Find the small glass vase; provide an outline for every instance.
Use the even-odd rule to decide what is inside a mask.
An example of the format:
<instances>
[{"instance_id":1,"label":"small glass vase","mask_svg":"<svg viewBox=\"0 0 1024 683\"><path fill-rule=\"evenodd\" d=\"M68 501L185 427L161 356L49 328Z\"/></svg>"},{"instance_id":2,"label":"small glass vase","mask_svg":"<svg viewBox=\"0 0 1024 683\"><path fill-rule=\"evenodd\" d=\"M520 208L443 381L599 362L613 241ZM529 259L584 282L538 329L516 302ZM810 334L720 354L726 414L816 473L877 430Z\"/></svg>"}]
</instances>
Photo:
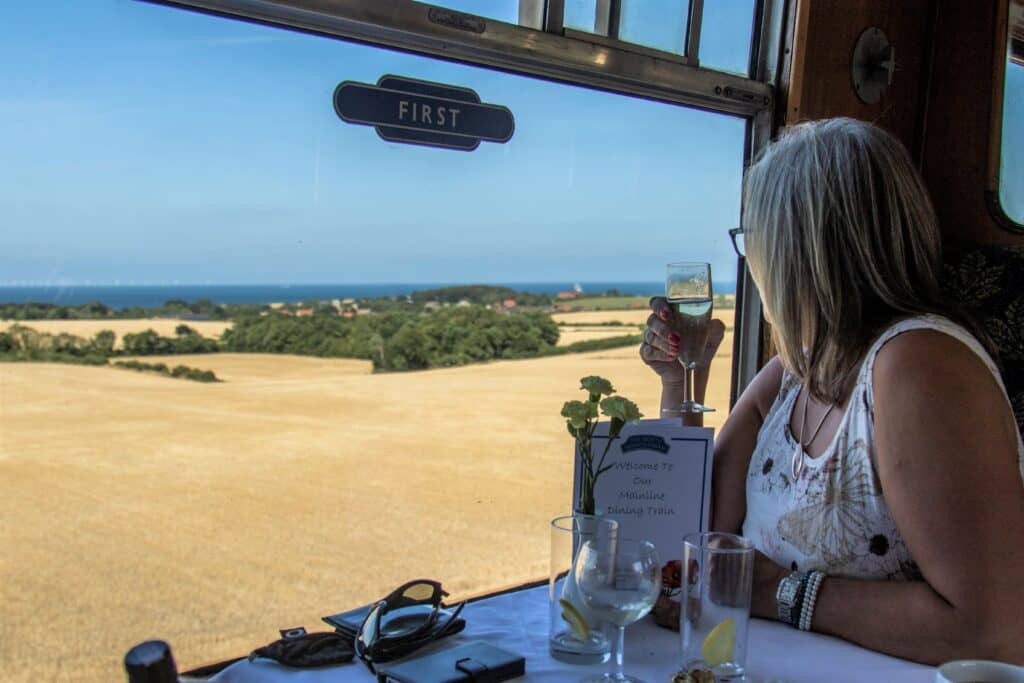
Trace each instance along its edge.
<instances>
[{"instance_id":1,"label":"small glass vase","mask_svg":"<svg viewBox=\"0 0 1024 683\"><path fill-rule=\"evenodd\" d=\"M587 665L599 664L609 661L611 643L605 624L594 616L584 605L573 577L574 562L582 544L589 540L599 539L603 542L613 542L617 535L618 525L614 520L593 515L577 513L553 519L551 523L551 550L549 584L549 653L555 659L565 663Z\"/></svg>"}]
</instances>

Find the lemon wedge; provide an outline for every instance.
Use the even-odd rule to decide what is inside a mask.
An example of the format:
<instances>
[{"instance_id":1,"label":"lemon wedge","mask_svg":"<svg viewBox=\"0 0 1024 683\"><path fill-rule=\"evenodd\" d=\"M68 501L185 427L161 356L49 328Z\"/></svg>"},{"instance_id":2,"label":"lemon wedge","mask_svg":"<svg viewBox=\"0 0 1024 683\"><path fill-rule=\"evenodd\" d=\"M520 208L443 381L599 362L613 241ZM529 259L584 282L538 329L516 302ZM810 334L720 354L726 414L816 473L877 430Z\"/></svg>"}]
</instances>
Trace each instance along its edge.
<instances>
[{"instance_id":1,"label":"lemon wedge","mask_svg":"<svg viewBox=\"0 0 1024 683\"><path fill-rule=\"evenodd\" d=\"M570 602L564 599L560 599L559 602L562 609L561 616L569 625L574 636L581 641L589 640L590 630L586 621L577 608Z\"/></svg>"},{"instance_id":2,"label":"lemon wedge","mask_svg":"<svg viewBox=\"0 0 1024 683\"><path fill-rule=\"evenodd\" d=\"M723 621L713 628L704 641L702 647L702 655L708 666L712 667L720 665L733 659L736 645L736 624L734 618L728 618Z\"/></svg>"}]
</instances>

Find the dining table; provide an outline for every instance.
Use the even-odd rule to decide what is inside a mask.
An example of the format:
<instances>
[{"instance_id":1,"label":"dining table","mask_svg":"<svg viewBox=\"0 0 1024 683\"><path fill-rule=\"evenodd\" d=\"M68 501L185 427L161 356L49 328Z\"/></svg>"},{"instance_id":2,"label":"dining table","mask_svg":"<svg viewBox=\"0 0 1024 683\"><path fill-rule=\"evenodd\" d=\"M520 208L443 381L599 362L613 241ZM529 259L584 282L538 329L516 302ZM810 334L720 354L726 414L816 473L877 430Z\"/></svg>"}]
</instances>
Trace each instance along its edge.
<instances>
[{"instance_id":1,"label":"dining table","mask_svg":"<svg viewBox=\"0 0 1024 683\"><path fill-rule=\"evenodd\" d=\"M933 683L937 668L878 653L834 637L798 630L778 622L751 618L748 632L745 680L754 683L866 683ZM548 651L549 615L548 587L543 584L497 594L468 603L462 613L467 627L460 633L434 643L410 656L415 657L473 641L484 641L525 657L525 675L518 679L524 682L543 681L578 681L587 676L607 670L608 664L582 666L563 663L551 657ZM658 627L649 616L625 629L624 671L649 683L666 683L681 667L681 645L679 632ZM239 660L204 680L226 683L372 683L377 679L359 659L343 665L304 669L288 668L272 660L257 658Z\"/></svg>"}]
</instances>

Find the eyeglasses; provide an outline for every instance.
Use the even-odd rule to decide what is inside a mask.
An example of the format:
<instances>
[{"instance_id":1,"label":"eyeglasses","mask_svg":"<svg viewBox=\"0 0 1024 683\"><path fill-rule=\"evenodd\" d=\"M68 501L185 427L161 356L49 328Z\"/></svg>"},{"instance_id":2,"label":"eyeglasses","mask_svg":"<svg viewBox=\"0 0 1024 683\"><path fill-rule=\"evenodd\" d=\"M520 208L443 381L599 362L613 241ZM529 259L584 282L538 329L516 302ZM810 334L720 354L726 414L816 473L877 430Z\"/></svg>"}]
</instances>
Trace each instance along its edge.
<instances>
[{"instance_id":1,"label":"eyeglasses","mask_svg":"<svg viewBox=\"0 0 1024 683\"><path fill-rule=\"evenodd\" d=\"M462 623L457 621L465 603L460 603L450 614L442 611L442 599L448 595L439 582L421 579L406 583L372 606L356 634L354 641L354 653L375 673L374 663L382 663L408 655L428 643L441 638L461 627ZM421 605L431 605L432 609L426 617L419 613L389 620L386 632L382 634L382 626L384 615L391 611ZM448 614L447 620L440 621L441 614Z\"/></svg>"},{"instance_id":2,"label":"eyeglasses","mask_svg":"<svg viewBox=\"0 0 1024 683\"><path fill-rule=\"evenodd\" d=\"M745 258L744 231L743 227L737 227L735 228L729 229L728 233L731 239L736 254L741 258Z\"/></svg>"}]
</instances>

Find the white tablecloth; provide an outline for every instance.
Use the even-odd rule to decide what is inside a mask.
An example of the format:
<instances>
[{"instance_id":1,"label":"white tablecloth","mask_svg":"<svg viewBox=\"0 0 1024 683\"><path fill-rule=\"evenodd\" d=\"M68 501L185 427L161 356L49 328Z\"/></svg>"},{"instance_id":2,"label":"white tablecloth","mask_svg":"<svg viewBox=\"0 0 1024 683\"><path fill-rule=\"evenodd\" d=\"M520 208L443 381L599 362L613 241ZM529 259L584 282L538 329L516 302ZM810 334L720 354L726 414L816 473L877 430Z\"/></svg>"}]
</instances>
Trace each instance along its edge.
<instances>
[{"instance_id":1,"label":"white tablecloth","mask_svg":"<svg viewBox=\"0 0 1024 683\"><path fill-rule=\"evenodd\" d=\"M779 623L755 619L751 621L748 646L747 679L753 682L784 681L788 683L835 683L875 681L890 683L933 683L935 674L934 668L879 654L831 637L799 631ZM547 650L548 631L546 586L502 595L466 605L463 614L468 626L462 633L417 654L447 647L469 640L482 639L526 657L526 676L519 681L575 681L592 671L603 671L606 665L591 667L566 665L551 658ZM665 683L679 667L680 649L679 634L656 626L649 617L626 629L625 672L641 677L648 683ZM361 662L312 670L288 669L268 660L238 661L209 680L230 683L373 683L374 678Z\"/></svg>"}]
</instances>

